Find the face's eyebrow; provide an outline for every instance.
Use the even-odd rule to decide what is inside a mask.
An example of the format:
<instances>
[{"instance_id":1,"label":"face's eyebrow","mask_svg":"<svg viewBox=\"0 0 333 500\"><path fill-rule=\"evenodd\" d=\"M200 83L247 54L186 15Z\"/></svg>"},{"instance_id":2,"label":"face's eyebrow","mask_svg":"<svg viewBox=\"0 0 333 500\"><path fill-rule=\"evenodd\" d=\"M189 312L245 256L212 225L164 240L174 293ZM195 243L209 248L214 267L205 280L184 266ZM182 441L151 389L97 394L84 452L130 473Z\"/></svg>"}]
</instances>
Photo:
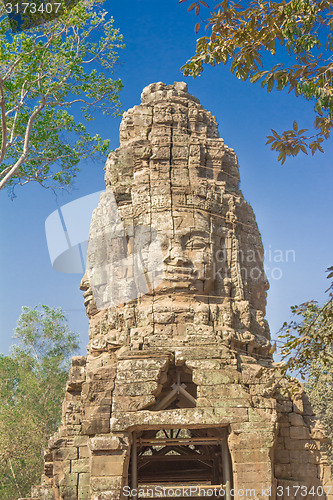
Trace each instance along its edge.
<instances>
[{"instance_id":1,"label":"face's eyebrow","mask_svg":"<svg viewBox=\"0 0 333 500\"><path fill-rule=\"evenodd\" d=\"M175 234L178 236L186 236L184 235L191 236L191 235L198 236L209 236L210 234L208 230L185 227L181 228L175 229Z\"/></svg>"},{"instance_id":2,"label":"face's eyebrow","mask_svg":"<svg viewBox=\"0 0 333 500\"><path fill-rule=\"evenodd\" d=\"M181 238L182 242L184 243L188 240L194 237L200 237L210 242L210 235L208 231L196 229L189 229L185 228L182 230L175 231L176 235L176 237Z\"/></svg>"}]
</instances>

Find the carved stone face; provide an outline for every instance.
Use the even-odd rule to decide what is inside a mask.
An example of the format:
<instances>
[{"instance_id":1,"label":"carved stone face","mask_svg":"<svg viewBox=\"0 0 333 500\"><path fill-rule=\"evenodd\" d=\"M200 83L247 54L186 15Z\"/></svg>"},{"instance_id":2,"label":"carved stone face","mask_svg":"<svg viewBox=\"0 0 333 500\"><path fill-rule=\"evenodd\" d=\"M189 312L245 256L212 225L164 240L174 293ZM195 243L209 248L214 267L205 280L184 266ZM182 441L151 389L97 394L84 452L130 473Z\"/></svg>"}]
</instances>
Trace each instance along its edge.
<instances>
[{"instance_id":1,"label":"carved stone face","mask_svg":"<svg viewBox=\"0 0 333 500\"><path fill-rule=\"evenodd\" d=\"M249 299L253 308L265 310L267 279L260 262L250 263L256 273L249 273L249 263L241 259L237 237L233 229L227 227L224 221L214 214L198 208L192 208L176 205L162 210L153 206L147 209L146 214L151 214L132 226L129 219L121 208L116 218L105 203L106 197L102 203L101 215L95 214L95 227L99 222L99 229L89 245L92 273L86 277L90 286L85 286L85 304L91 315L100 310L109 309L116 305L125 304L146 294L162 295L171 294L188 294L200 297L210 295L238 300ZM120 239L118 226L123 227ZM120 240L122 245L116 244Z\"/></svg>"},{"instance_id":2,"label":"carved stone face","mask_svg":"<svg viewBox=\"0 0 333 500\"><path fill-rule=\"evenodd\" d=\"M209 294L214 284L214 268L213 264L214 248L214 243L211 237L209 218L205 218L198 212L194 215L186 209L177 208L176 213L172 212L165 214L164 219L169 218L169 221L165 221L164 228L157 229L157 238L160 243L164 258L164 276L163 283L158 287L157 291L169 292L185 291L195 293Z\"/></svg>"}]
</instances>

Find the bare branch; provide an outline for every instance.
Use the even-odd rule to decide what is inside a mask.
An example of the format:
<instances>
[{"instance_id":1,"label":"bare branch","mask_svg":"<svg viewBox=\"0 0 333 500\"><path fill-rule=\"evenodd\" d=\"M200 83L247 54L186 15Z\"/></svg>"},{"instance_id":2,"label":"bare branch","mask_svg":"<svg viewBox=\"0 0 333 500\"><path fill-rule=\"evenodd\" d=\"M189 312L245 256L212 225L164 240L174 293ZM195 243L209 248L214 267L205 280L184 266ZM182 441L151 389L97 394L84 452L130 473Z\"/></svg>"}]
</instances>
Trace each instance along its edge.
<instances>
[{"instance_id":1,"label":"bare branch","mask_svg":"<svg viewBox=\"0 0 333 500\"><path fill-rule=\"evenodd\" d=\"M4 175L13 167L9 166L7 167L3 170L0 172L0 177L4 176Z\"/></svg>"},{"instance_id":2,"label":"bare branch","mask_svg":"<svg viewBox=\"0 0 333 500\"><path fill-rule=\"evenodd\" d=\"M7 182L14 176L21 166L25 161L27 157L29 149L29 141L33 123L36 117L41 111L45 105L45 100L43 97L42 101L35 111L31 115L29 119L26 130L24 142L23 151L19 159L15 164L0 182L0 190L3 189Z\"/></svg>"},{"instance_id":3,"label":"bare branch","mask_svg":"<svg viewBox=\"0 0 333 500\"><path fill-rule=\"evenodd\" d=\"M0 78L0 89L1 99L0 103L1 113L2 137L1 149L0 154L0 165L3 160L6 152L7 146L7 124L6 117L5 102L5 98L3 86L3 81L1 77Z\"/></svg>"},{"instance_id":4,"label":"bare branch","mask_svg":"<svg viewBox=\"0 0 333 500\"><path fill-rule=\"evenodd\" d=\"M7 458L9 465L14 481L15 485L18 491L20 496L22 496L19 485L17 481L16 477L12 464L10 457Z\"/></svg>"}]
</instances>

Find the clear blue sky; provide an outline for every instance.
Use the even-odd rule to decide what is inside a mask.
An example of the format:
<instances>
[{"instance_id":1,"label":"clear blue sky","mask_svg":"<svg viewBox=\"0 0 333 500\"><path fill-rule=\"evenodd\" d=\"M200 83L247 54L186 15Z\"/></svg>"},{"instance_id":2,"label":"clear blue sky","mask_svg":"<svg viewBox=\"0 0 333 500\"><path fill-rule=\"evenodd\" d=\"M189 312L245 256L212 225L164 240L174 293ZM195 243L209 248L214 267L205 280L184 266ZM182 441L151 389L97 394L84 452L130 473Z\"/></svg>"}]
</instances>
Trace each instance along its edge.
<instances>
[{"instance_id":1,"label":"clear blue sky","mask_svg":"<svg viewBox=\"0 0 333 500\"><path fill-rule=\"evenodd\" d=\"M168 84L183 80L187 82L189 92L199 98L202 105L216 116L220 133L227 145L235 149L239 159L242 192L254 209L266 252L267 273L270 283L267 312L273 339L284 321L290 318L290 306L309 299L324 300L324 290L329 286L325 276L326 267L333 264L333 233L332 229L333 141L325 143L325 154L287 160L282 168L277 162L277 155L264 144L271 127L279 131L290 128L295 118L302 127L312 126L313 118L313 105L287 93L275 92L268 94L258 86L240 82L224 67L206 68L200 78L183 77L180 68L195 50L194 15L187 13L187 4L178 4L178 0L163 2L148 0L135 0L116 2L108 0L105 5L123 34L126 47L120 54L120 62L113 76L122 78L124 87L120 97L125 110L139 103L142 88L153 82L162 81ZM82 293L78 287L82 276L58 273L51 266L46 243L44 226L45 220L57 207L54 194L36 185L31 184L16 190L17 197L12 202L5 191L0 193L1 222L0 227L1 241L0 258L1 280L0 312L1 324L0 352L7 353L12 340L13 331L23 305L33 306L40 303L62 307L67 313L70 327L80 333L82 354L88 341L88 323L83 305ZM58 201L60 205L104 188L104 163L84 164L71 193L58 193ZM121 118L98 118L90 124L90 131L111 139L111 147L116 148L119 144L118 130ZM283 256L284 262L275 262L276 255Z\"/></svg>"}]
</instances>

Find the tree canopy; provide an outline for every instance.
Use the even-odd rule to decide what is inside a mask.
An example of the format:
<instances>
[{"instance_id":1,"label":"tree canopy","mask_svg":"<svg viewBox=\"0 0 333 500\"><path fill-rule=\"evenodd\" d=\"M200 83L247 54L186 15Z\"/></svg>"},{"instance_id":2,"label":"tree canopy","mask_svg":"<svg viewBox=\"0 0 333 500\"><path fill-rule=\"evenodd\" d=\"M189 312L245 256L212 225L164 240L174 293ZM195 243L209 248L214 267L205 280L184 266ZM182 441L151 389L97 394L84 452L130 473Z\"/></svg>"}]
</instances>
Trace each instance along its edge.
<instances>
[{"instance_id":1,"label":"tree canopy","mask_svg":"<svg viewBox=\"0 0 333 500\"><path fill-rule=\"evenodd\" d=\"M0 188L35 181L46 187L61 187L70 185L77 173L79 160L104 155L108 152L109 140L104 140L97 134L93 136L88 132L86 123L94 120L97 113L114 115L119 114L120 104L118 94L122 87L120 79L112 80L111 75L118 58L118 50L123 47L121 34L113 25L113 20L102 7L100 0L82 0L69 10L65 10L61 16L49 22L25 31L10 33L10 21L6 15L4 4L0 6L0 109L1 113L0 134L1 138L0 159ZM75 109L75 115L83 118L78 122L72 114Z\"/></svg>"},{"instance_id":2,"label":"tree canopy","mask_svg":"<svg viewBox=\"0 0 333 500\"><path fill-rule=\"evenodd\" d=\"M310 375L315 375L319 376L323 367L332 366L333 362L333 281L327 291L329 294L329 300L321 307L314 301L306 302L298 306L290 307L294 317L290 322L285 322L282 327L279 337L283 341L284 345L281 349L282 358L287 361L283 371L290 370L298 374L304 379ZM333 266L328 269L328 279L333 279Z\"/></svg>"},{"instance_id":3,"label":"tree canopy","mask_svg":"<svg viewBox=\"0 0 333 500\"><path fill-rule=\"evenodd\" d=\"M328 438L328 442L323 444L323 449L327 452L330 465L333 472L333 363L331 359L329 362L324 365L321 361L312 361L310 374L305 386L308 395L316 415L319 417Z\"/></svg>"},{"instance_id":4,"label":"tree canopy","mask_svg":"<svg viewBox=\"0 0 333 500\"><path fill-rule=\"evenodd\" d=\"M201 8L211 8L205 1L199 0L192 3L187 10L194 11L198 18L195 28L196 34L204 25L206 34L196 41L196 52L182 68L185 74L195 77L202 73L204 64L217 65L230 63L230 71L243 81L250 79L251 83L260 82L270 93L274 87L278 90L294 91L295 95L313 101L315 114L314 127L312 132L305 128L299 128L295 120L291 129L279 133L272 129L272 135L268 136L267 144L271 144L271 149L279 152L278 160L283 163L288 155L296 156L300 151L307 154L310 150L313 154L318 150L323 152L322 144L324 140L329 138L330 130L333 125L333 64L332 60L333 38L333 3L329 0L286 0L282 2L250 0L215 2L206 18L201 18ZM188 0L179 0L180 4Z\"/></svg>"},{"instance_id":5,"label":"tree canopy","mask_svg":"<svg viewBox=\"0 0 333 500\"><path fill-rule=\"evenodd\" d=\"M70 358L78 348L78 336L69 330L63 312L58 308L52 308L44 305L39 308L23 308L15 334L18 343L12 346L11 356L0 355L0 494L1 500L11 500L29 495L31 485L38 482L43 469L43 452L46 447L48 438L57 428L60 422L62 404L68 372Z\"/></svg>"}]
</instances>

